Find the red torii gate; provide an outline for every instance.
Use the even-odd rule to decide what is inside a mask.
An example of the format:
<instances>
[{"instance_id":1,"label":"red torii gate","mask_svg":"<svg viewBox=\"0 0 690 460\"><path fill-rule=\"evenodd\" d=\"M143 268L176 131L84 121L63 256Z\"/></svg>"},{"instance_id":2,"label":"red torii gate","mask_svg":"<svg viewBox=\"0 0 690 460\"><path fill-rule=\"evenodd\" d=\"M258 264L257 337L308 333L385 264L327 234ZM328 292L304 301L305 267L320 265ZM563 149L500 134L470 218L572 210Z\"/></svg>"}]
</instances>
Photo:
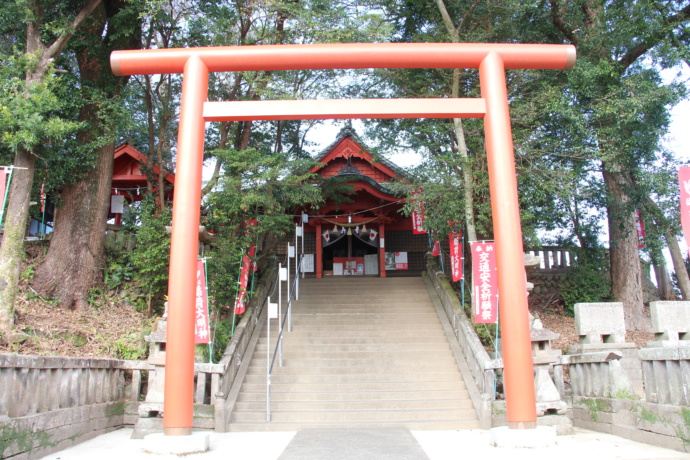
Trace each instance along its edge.
<instances>
[{"instance_id":1,"label":"red torii gate","mask_svg":"<svg viewBox=\"0 0 690 460\"><path fill-rule=\"evenodd\" d=\"M512 137L504 69L570 69L575 65L576 53L573 45L386 43L382 44L345 44L283 45L116 51L111 54L111 68L116 75L183 73L176 179L172 226L164 410L164 435L191 435L193 418L194 335L194 301L205 121L304 119L391 118L484 118L489 177L497 261L503 345L505 391L509 428L536 428L536 408L522 241ZM207 102L209 72L312 69L333 69L337 68L479 68L481 99L419 99L321 100Z\"/></svg>"}]
</instances>

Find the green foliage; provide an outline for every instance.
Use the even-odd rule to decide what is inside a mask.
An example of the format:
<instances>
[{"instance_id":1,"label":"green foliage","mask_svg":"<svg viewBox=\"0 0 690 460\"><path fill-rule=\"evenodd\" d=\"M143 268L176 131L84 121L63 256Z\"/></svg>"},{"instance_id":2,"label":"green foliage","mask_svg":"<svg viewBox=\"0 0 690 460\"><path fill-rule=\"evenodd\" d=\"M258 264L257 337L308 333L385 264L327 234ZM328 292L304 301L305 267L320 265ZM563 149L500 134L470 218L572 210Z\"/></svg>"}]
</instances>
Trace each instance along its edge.
<instances>
[{"instance_id":1,"label":"green foliage","mask_svg":"<svg viewBox=\"0 0 690 460\"><path fill-rule=\"evenodd\" d=\"M25 74L33 64L31 57L25 55L15 56L0 54L0 142L14 151L20 148L31 149L40 144L68 136L81 125L64 117L60 112L69 107L70 99L66 93L67 89L62 83L62 79L49 70L44 79L29 85L25 83Z\"/></svg>"},{"instance_id":2,"label":"green foliage","mask_svg":"<svg viewBox=\"0 0 690 460\"><path fill-rule=\"evenodd\" d=\"M30 428L22 428L12 422L7 422L0 430L0 458L5 458L4 454L13 444L19 453L29 452L35 448L42 447L48 447L56 445L51 440L51 436L44 430L37 430L35 431Z\"/></svg>"},{"instance_id":3,"label":"green foliage","mask_svg":"<svg viewBox=\"0 0 690 460\"><path fill-rule=\"evenodd\" d=\"M215 323L213 325L214 330L213 335L214 340L213 345L213 350L212 363L218 363L222 357L224 352L232 337L232 321L231 317L226 317Z\"/></svg>"},{"instance_id":4,"label":"green foliage","mask_svg":"<svg viewBox=\"0 0 690 460\"><path fill-rule=\"evenodd\" d=\"M112 344L115 350L118 359L131 360L139 360L143 359L147 356L148 352L146 344L143 340L142 336L136 333L131 333L122 336Z\"/></svg>"},{"instance_id":5,"label":"green foliage","mask_svg":"<svg viewBox=\"0 0 690 460\"><path fill-rule=\"evenodd\" d=\"M170 236L167 232L165 227L169 225L171 220L171 210L160 211L156 209L153 197L147 195L140 204L138 216L140 224L136 231L137 239L137 244L131 255L131 265L136 269L136 279L142 287L156 303L159 310L163 307L163 297L167 292L167 286L169 266ZM124 268L118 271L120 278L129 273L126 263Z\"/></svg>"},{"instance_id":6,"label":"green foliage","mask_svg":"<svg viewBox=\"0 0 690 460\"><path fill-rule=\"evenodd\" d=\"M104 275L104 282L107 289L115 289L124 283L132 280L135 274L135 268L125 255L122 261L112 261L109 263Z\"/></svg>"},{"instance_id":7,"label":"green foliage","mask_svg":"<svg viewBox=\"0 0 690 460\"><path fill-rule=\"evenodd\" d=\"M602 302L610 300L611 296L611 288L610 277L606 263L606 257L602 250L597 251L591 250L581 250L576 252L575 261L571 269L568 274L568 284L562 289L561 294L565 304L565 310L570 316L574 315L574 307L575 303Z\"/></svg>"}]
</instances>

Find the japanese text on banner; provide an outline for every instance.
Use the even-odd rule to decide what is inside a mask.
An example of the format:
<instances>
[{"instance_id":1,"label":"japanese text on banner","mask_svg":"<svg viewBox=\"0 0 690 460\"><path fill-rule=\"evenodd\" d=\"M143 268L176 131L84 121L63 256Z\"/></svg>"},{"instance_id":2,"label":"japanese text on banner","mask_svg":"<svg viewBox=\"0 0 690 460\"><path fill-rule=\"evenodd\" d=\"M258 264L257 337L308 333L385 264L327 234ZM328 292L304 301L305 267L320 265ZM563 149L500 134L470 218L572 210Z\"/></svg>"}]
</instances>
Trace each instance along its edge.
<instances>
[{"instance_id":1,"label":"japanese text on banner","mask_svg":"<svg viewBox=\"0 0 690 460\"><path fill-rule=\"evenodd\" d=\"M195 344L202 344L209 343L209 329L208 306L206 288L205 273L203 261L197 261L197 268L195 300L195 321L194 325L195 335Z\"/></svg>"},{"instance_id":2,"label":"japanese text on banner","mask_svg":"<svg viewBox=\"0 0 690 460\"><path fill-rule=\"evenodd\" d=\"M472 242L471 246L472 256L472 280L474 296L474 319L475 323L496 323L498 315L498 290L497 281L496 260L493 242Z\"/></svg>"},{"instance_id":3,"label":"japanese text on banner","mask_svg":"<svg viewBox=\"0 0 690 460\"><path fill-rule=\"evenodd\" d=\"M450 263L451 263L452 281L456 282L463 279L463 268L462 245L462 234L458 231L453 231L449 233Z\"/></svg>"},{"instance_id":4,"label":"japanese text on banner","mask_svg":"<svg viewBox=\"0 0 690 460\"><path fill-rule=\"evenodd\" d=\"M421 200L422 189L420 188L412 192L410 198L414 204L414 208L412 214L412 218L413 234L423 234L427 232L424 228L425 212L424 203L422 199Z\"/></svg>"}]
</instances>

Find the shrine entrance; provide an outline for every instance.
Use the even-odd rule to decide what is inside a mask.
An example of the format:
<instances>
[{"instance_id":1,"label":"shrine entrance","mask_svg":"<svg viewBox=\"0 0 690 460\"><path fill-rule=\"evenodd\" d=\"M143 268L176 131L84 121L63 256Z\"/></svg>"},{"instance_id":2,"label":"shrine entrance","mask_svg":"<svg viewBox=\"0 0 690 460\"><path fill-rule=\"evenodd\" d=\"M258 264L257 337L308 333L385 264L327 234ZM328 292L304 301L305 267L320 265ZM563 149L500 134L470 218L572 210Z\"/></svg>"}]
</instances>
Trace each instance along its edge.
<instances>
[{"instance_id":1,"label":"shrine entrance","mask_svg":"<svg viewBox=\"0 0 690 460\"><path fill-rule=\"evenodd\" d=\"M111 67L116 75L183 73L179 130L177 149L176 191L174 199L171 244L163 432L169 436L191 435L193 423L194 377L194 313L205 123L214 121L379 118L484 118L484 125L500 299L510 299L500 304L501 333L503 339L504 381L508 426L513 429L536 429L536 405L532 352L528 315L524 260L516 175L505 71L509 69L568 69L574 66L576 58L575 46L569 45L426 43L352 43L346 44L278 45L116 51L111 54ZM296 100L208 102L209 72L309 69L352 69L356 68L473 68L479 70L481 98L341 100ZM381 223L378 237L385 239Z\"/></svg>"}]
</instances>

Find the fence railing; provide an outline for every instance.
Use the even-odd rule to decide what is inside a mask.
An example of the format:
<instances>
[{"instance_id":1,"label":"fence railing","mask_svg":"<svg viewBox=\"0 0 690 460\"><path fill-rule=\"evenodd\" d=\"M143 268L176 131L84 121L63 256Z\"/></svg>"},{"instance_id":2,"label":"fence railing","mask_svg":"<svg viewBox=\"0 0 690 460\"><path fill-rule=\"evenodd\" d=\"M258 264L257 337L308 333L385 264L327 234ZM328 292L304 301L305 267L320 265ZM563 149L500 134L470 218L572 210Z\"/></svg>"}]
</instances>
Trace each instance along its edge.
<instances>
[{"instance_id":1,"label":"fence railing","mask_svg":"<svg viewBox=\"0 0 690 460\"><path fill-rule=\"evenodd\" d=\"M269 303L269 313L267 316L267 359L266 388L267 403L266 404L266 421L271 422L271 378L277 358L280 367L282 367L283 359L283 340L285 330L291 331L291 314L293 296L299 291L299 287L300 271L303 259L301 255L295 269L295 275L291 285L289 283L289 277L290 275L289 262L290 257L288 253L288 265L285 277L281 273L283 268L279 264L278 275L278 298L279 304L277 317L278 321L278 334L275 348L273 352L272 356L268 356L270 352L270 322L273 315L270 314L270 300ZM282 281L288 281L289 287L285 312L281 319L282 301Z\"/></svg>"},{"instance_id":2,"label":"fence railing","mask_svg":"<svg viewBox=\"0 0 690 460\"><path fill-rule=\"evenodd\" d=\"M569 248L544 246L544 247L525 249L525 252L540 257L541 259L540 265L535 269L542 270L567 269L573 265L575 254L573 250Z\"/></svg>"},{"instance_id":3,"label":"fence railing","mask_svg":"<svg viewBox=\"0 0 690 460\"><path fill-rule=\"evenodd\" d=\"M569 366L571 381L572 392L574 396L596 397L603 398L615 398L634 394L634 391L625 371L621 366L620 360L623 356L620 352L606 351L561 356L561 363Z\"/></svg>"},{"instance_id":4,"label":"fence railing","mask_svg":"<svg viewBox=\"0 0 690 460\"><path fill-rule=\"evenodd\" d=\"M60 357L47 357L20 355L0 354L0 420L4 417L14 418L68 408L73 408L114 401L122 400L125 395L125 377L126 361L112 359L91 359Z\"/></svg>"},{"instance_id":5,"label":"fence railing","mask_svg":"<svg viewBox=\"0 0 690 460\"><path fill-rule=\"evenodd\" d=\"M663 404L690 406L690 347L660 347L640 349L637 353L642 363L642 369L644 381L645 395L647 402Z\"/></svg>"}]
</instances>

